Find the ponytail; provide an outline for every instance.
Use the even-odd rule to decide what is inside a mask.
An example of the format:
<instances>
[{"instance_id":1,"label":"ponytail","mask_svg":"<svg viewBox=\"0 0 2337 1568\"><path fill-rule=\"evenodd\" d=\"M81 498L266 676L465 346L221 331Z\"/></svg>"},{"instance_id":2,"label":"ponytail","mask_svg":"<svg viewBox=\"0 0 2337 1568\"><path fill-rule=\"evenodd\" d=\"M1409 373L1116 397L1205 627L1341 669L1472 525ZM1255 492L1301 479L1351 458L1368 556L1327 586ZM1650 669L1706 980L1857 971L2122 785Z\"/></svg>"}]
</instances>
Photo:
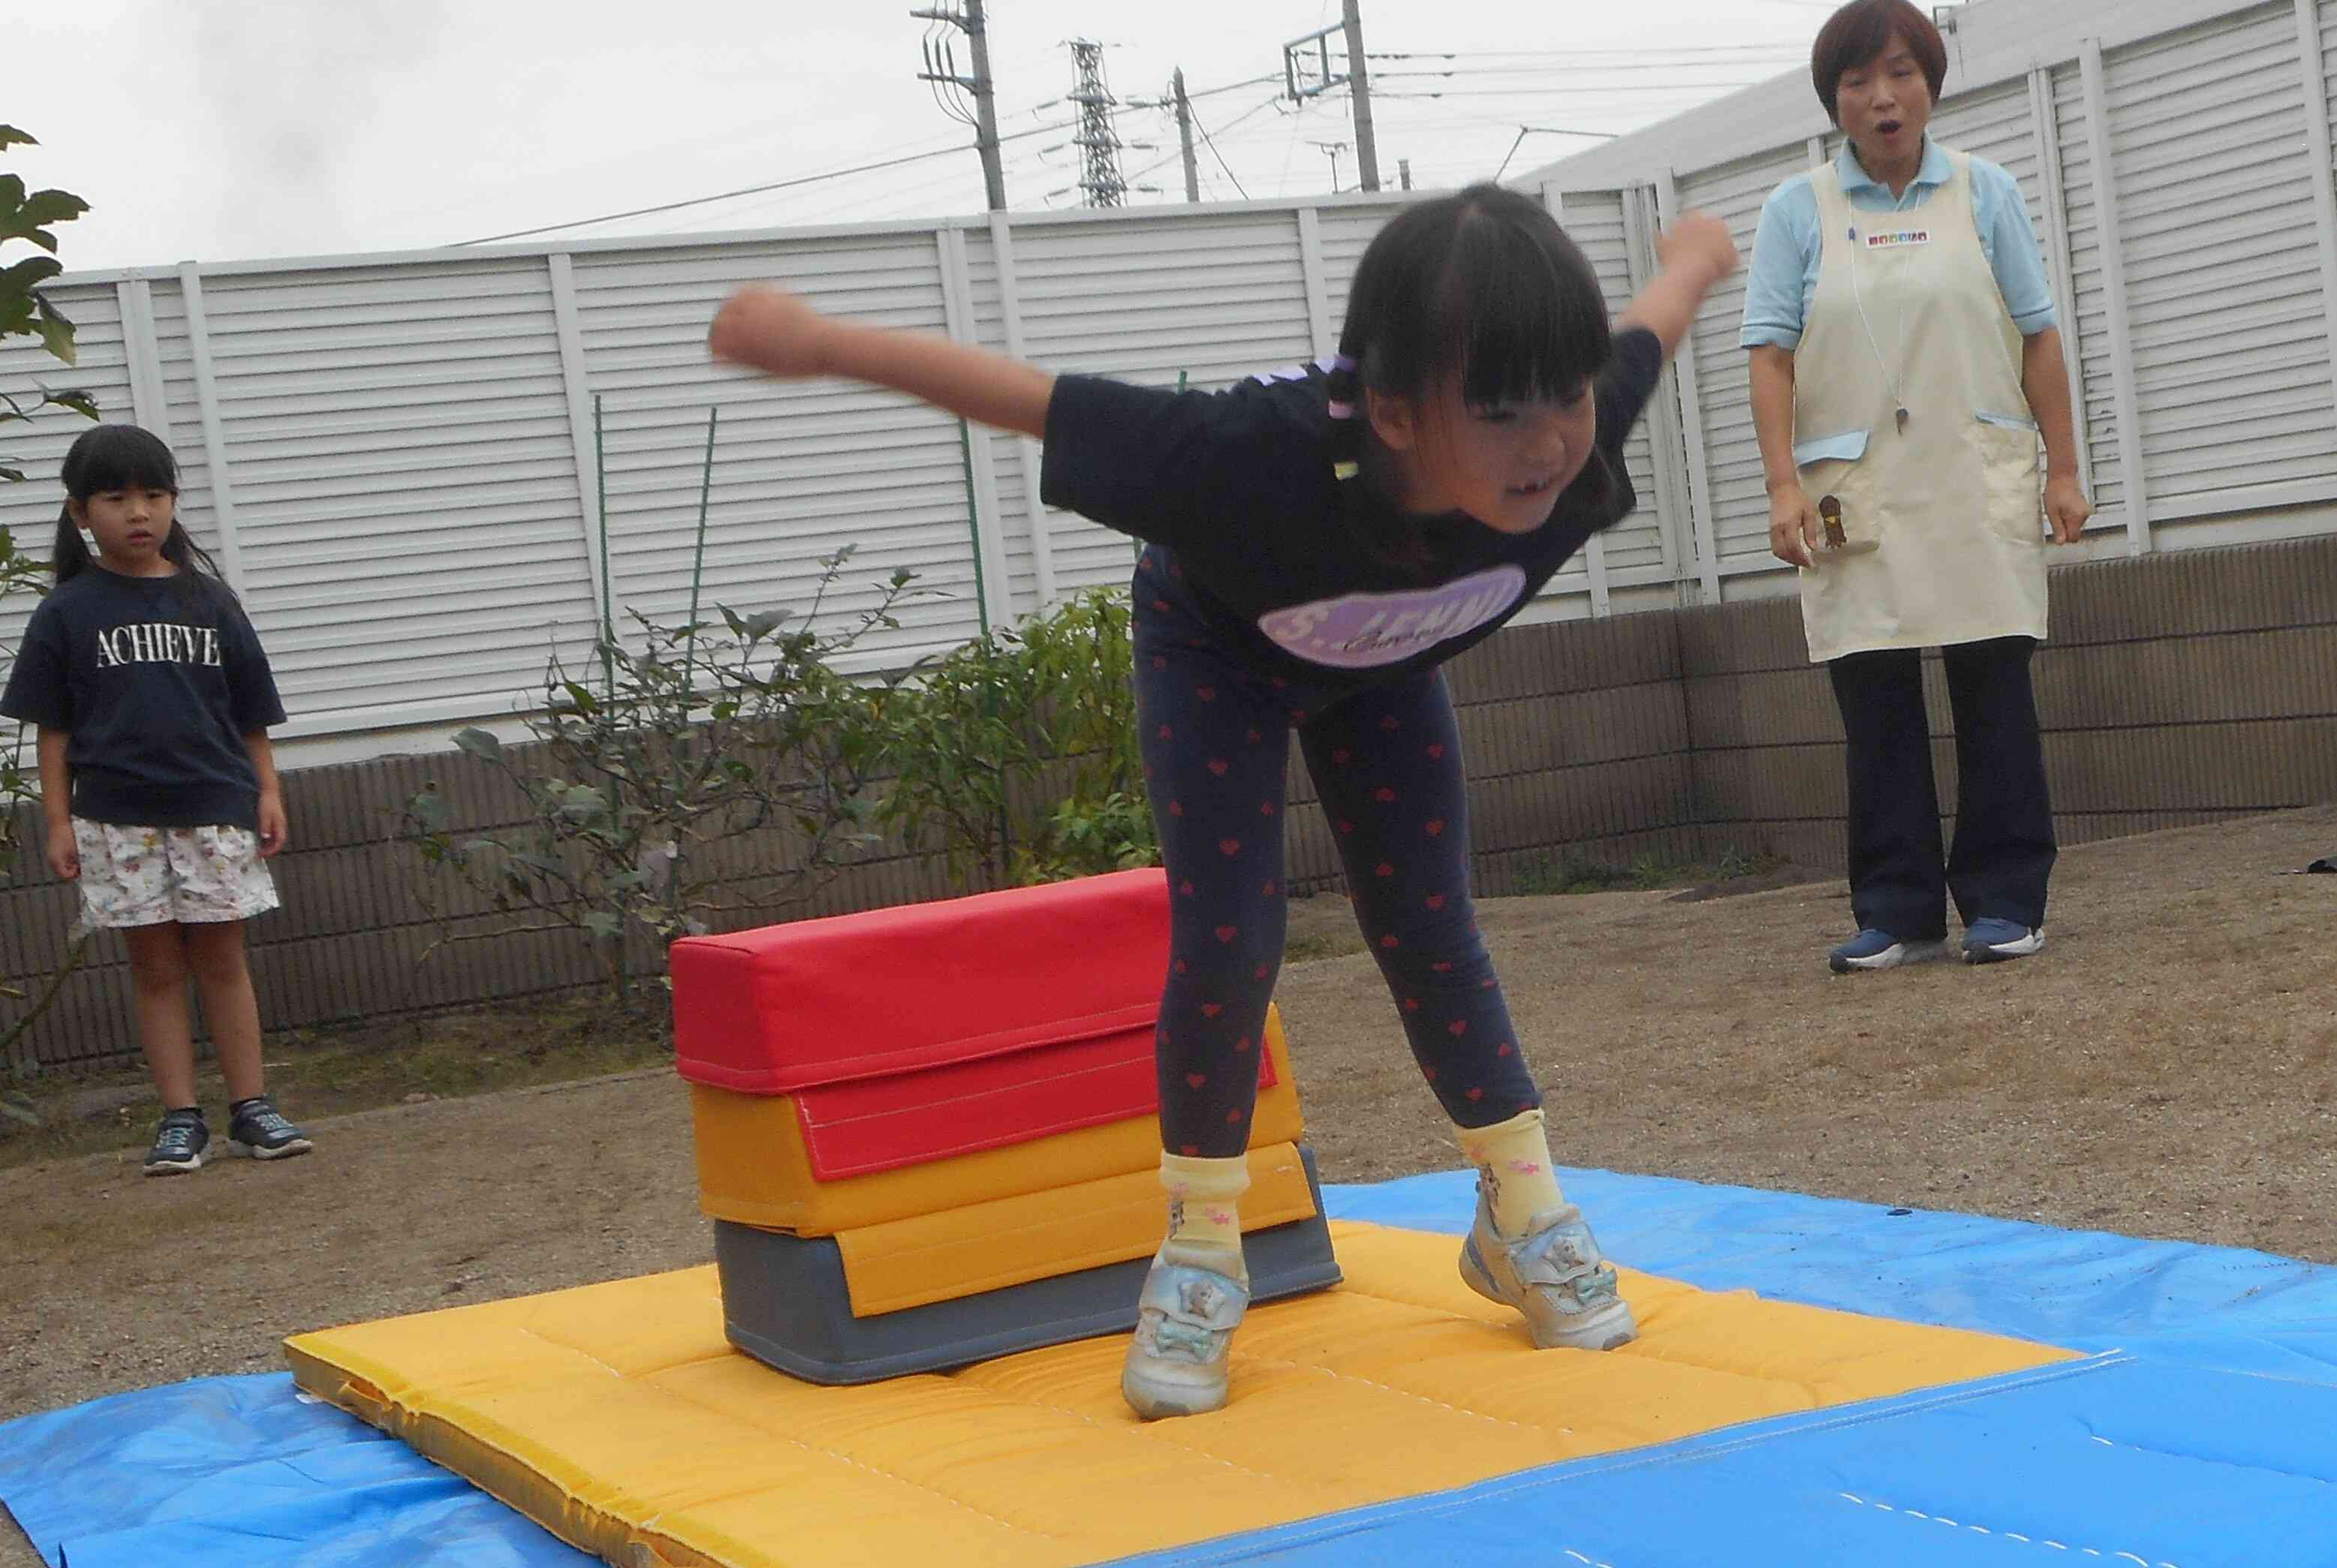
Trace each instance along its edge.
<instances>
[{"instance_id":1,"label":"ponytail","mask_svg":"<svg viewBox=\"0 0 2337 1568\"><path fill-rule=\"evenodd\" d=\"M1333 423L1332 441L1335 477L1343 482L1353 481L1360 472L1364 426L1364 398L1356 359L1345 336L1338 351L1323 363L1326 373L1327 413ZM1346 333L1352 336L1355 328L1351 321Z\"/></svg>"},{"instance_id":2,"label":"ponytail","mask_svg":"<svg viewBox=\"0 0 2337 1568\"><path fill-rule=\"evenodd\" d=\"M51 560L54 580L60 584L78 575L92 564L92 553L73 514L72 507L69 502L61 509L51 554Z\"/></svg>"}]
</instances>

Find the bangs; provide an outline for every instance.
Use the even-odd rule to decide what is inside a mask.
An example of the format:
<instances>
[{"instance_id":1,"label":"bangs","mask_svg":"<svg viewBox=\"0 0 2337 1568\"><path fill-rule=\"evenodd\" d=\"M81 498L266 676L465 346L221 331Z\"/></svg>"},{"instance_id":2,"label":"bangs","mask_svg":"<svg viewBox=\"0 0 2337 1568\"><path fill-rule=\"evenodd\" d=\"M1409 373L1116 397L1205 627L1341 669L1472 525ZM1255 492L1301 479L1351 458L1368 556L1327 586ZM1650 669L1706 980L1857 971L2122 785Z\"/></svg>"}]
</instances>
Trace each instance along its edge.
<instances>
[{"instance_id":1,"label":"bangs","mask_svg":"<svg viewBox=\"0 0 2337 1568\"><path fill-rule=\"evenodd\" d=\"M116 490L152 489L178 494L179 485L175 462L167 444L144 428L127 424L102 424L81 434L68 453L60 473L68 494L78 500Z\"/></svg>"},{"instance_id":2,"label":"bangs","mask_svg":"<svg viewBox=\"0 0 2337 1568\"><path fill-rule=\"evenodd\" d=\"M1502 222L1481 214L1460 227L1439 293L1437 311L1441 365L1459 382L1463 402L1472 406L1512 402L1562 402L1574 396L1606 367L1610 353L1610 326L1595 273L1580 252L1554 223L1528 225Z\"/></svg>"}]
</instances>

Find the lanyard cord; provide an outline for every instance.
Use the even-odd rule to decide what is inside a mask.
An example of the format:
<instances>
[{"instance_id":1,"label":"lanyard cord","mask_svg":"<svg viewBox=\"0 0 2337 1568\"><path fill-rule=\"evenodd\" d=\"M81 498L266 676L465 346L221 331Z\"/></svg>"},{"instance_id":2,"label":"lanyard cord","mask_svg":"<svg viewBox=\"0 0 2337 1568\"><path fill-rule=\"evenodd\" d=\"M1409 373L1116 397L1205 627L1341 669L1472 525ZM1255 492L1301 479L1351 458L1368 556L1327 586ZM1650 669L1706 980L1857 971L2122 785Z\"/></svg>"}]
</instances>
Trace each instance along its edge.
<instances>
[{"instance_id":1,"label":"lanyard cord","mask_svg":"<svg viewBox=\"0 0 2337 1568\"><path fill-rule=\"evenodd\" d=\"M1852 248L1851 274L1854 298L1861 322L1893 402L1895 424L1903 433L1911 417L1906 406L1898 365L1904 365L1904 297L1901 301L1897 325L1896 364L1883 355L1864 306L1860 280L1860 255L1863 248L1854 219L1846 230Z\"/></svg>"}]
</instances>

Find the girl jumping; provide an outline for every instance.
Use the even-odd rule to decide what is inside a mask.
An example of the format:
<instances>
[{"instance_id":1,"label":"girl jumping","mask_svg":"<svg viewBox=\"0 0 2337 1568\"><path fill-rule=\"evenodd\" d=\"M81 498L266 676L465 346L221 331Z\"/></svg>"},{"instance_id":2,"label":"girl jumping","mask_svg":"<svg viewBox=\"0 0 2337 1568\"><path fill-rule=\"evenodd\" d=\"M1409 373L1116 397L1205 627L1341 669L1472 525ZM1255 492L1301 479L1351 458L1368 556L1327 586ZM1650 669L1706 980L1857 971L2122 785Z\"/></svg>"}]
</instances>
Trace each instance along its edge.
<instances>
[{"instance_id":1,"label":"girl jumping","mask_svg":"<svg viewBox=\"0 0 2337 1568\"><path fill-rule=\"evenodd\" d=\"M1621 448L1702 298L1738 261L1725 223L1690 214L1660 240L1661 272L1611 328L1593 268L1541 205L1512 190L1485 184L1411 207L1380 230L1358 265L1337 354L1213 393L1175 393L1048 371L946 339L831 320L776 287L741 290L712 324L714 354L782 376L838 375L894 388L982 423L1043 439L1042 498L1144 541L1134 579L1135 679L1149 790L1172 896L1171 949L1157 1045L1168 1232L1145 1284L1121 1387L1143 1417L1206 1412L1227 1402L1229 1342L1249 1300L1238 1221L1261 1033L1285 945L1285 766L1295 729L1341 852L1359 922L1387 980L1416 1060L1479 1174L1478 1212L1459 1267L1472 1288L1523 1312L1537 1346L1609 1349L1635 1337L1635 1320L1586 1223L1556 1184L1538 1089L1472 914L1462 757L1441 665L1505 624L1587 540L1636 505Z\"/></svg>"},{"instance_id":2,"label":"girl jumping","mask_svg":"<svg viewBox=\"0 0 2337 1568\"><path fill-rule=\"evenodd\" d=\"M60 879L77 880L85 925L122 930L128 945L138 1034L164 1114L143 1170L151 1176L199 1170L210 1137L197 1096L186 980L194 978L230 1097L230 1138L264 1160L308 1153L312 1144L265 1096L257 1003L246 959L243 920L279 903L266 860L284 847L287 823L267 728L285 718L264 652L234 595L176 517L177 468L167 444L138 426L112 424L87 430L70 448L61 472L67 495L52 553L56 587L34 612L0 704L0 714L36 726L47 865Z\"/></svg>"}]
</instances>

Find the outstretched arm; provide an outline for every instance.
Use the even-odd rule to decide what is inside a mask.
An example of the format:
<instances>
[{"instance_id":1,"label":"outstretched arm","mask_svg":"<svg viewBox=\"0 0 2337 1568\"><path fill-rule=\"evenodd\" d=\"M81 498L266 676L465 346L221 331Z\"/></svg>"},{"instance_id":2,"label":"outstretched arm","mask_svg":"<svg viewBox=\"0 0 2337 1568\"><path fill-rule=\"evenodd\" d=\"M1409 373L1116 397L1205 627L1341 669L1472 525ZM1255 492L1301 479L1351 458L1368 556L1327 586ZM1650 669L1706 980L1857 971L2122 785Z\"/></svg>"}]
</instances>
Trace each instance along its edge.
<instances>
[{"instance_id":1,"label":"outstretched arm","mask_svg":"<svg viewBox=\"0 0 2337 1568\"><path fill-rule=\"evenodd\" d=\"M1018 360L931 334L873 327L822 315L792 293L772 286L754 286L735 293L714 318L709 346L716 357L784 377L838 376L891 388L986 425L1043 439L1054 374Z\"/></svg>"},{"instance_id":2,"label":"outstretched arm","mask_svg":"<svg viewBox=\"0 0 2337 1568\"><path fill-rule=\"evenodd\" d=\"M1685 214L1656 241L1660 270L1618 317L1618 326L1643 326L1655 334L1667 360L1691 326L1707 292L1739 267L1738 248L1726 221L1711 214L1695 210Z\"/></svg>"}]
</instances>

